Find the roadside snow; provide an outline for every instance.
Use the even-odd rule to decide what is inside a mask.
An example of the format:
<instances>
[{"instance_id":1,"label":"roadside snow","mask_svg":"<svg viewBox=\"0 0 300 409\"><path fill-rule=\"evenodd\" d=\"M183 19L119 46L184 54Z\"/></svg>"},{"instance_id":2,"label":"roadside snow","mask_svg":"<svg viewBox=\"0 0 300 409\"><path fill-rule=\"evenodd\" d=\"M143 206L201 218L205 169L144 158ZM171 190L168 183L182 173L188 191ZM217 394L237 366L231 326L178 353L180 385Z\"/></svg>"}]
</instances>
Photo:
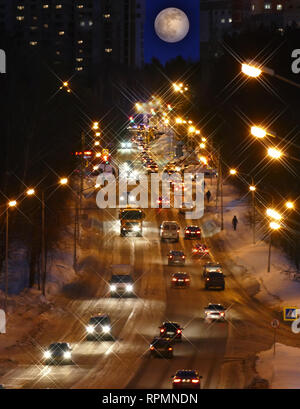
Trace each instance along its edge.
<instances>
[{"instance_id":1,"label":"roadside snow","mask_svg":"<svg viewBox=\"0 0 300 409\"><path fill-rule=\"evenodd\" d=\"M281 388L288 389L300 389L300 355L299 348L292 347L276 343L276 353L274 358L273 353L273 347L269 350L261 352L259 355L259 359L256 365L256 369L261 377L269 381L271 389L277 389Z\"/></svg>"}]
</instances>

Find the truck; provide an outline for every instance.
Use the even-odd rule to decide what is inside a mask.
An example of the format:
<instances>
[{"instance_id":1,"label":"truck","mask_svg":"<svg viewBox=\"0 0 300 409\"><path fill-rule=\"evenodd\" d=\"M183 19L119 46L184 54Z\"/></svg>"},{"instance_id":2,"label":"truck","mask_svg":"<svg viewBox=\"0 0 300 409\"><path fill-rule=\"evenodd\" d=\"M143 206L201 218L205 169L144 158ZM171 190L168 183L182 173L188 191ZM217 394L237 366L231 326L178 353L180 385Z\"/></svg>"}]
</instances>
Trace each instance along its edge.
<instances>
[{"instance_id":1,"label":"truck","mask_svg":"<svg viewBox=\"0 0 300 409\"><path fill-rule=\"evenodd\" d=\"M134 289L133 270L133 266L126 264L111 265L111 277L109 281L109 286L110 296L113 297L117 296L119 297L123 296L130 297L134 296Z\"/></svg>"},{"instance_id":2,"label":"truck","mask_svg":"<svg viewBox=\"0 0 300 409\"><path fill-rule=\"evenodd\" d=\"M120 235L123 237L128 234L133 234L138 237L142 237L143 227L143 220L145 217L145 213L141 209L131 208L127 208L123 209L120 209L119 215L120 223Z\"/></svg>"}]
</instances>

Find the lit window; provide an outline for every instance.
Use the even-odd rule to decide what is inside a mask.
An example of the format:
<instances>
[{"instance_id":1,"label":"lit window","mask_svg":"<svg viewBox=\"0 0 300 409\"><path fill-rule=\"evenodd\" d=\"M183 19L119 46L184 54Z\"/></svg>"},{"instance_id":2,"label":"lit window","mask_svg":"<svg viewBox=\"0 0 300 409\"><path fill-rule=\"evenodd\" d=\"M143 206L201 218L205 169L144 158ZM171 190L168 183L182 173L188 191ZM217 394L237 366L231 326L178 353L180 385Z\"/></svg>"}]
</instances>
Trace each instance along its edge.
<instances>
[{"instance_id":1,"label":"lit window","mask_svg":"<svg viewBox=\"0 0 300 409\"><path fill-rule=\"evenodd\" d=\"M78 53L83 53L83 50L81 49L77 50L80 52Z\"/></svg>"},{"instance_id":2,"label":"lit window","mask_svg":"<svg viewBox=\"0 0 300 409\"><path fill-rule=\"evenodd\" d=\"M255 9L255 5L253 3L251 6L252 11L256 10Z\"/></svg>"},{"instance_id":3,"label":"lit window","mask_svg":"<svg viewBox=\"0 0 300 409\"><path fill-rule=\"evenodd\" d=\"M82 71L83 69L83 67L81 66L77 67L76 68L77 71Z\"/></svg>"},{"instance_id":4,"label":"lit window","mask_svg":"<svg viewBox=\"0 0 300 409\"><path fill-rule=\"evenodd\" d=\"M112 48L105 48L105 52L107 53L111 53L112 52Z\"/></svg>"},{"instance_id":5,"label":"lit window","mask_svg":"<svg viewBox=\"0 0 300 409\"><path fill-rule=\"evenodd\" d=\"M264 6L265 9L271 9L271 4L269 3L265 3Z\"/></svg>"},{"instance_id":6,"label":"lit window","mask_svg":"<svg viewBox=\"0 0 300 409\"><path fill-rule=\"evenodd\" d=\"M48 28L50 26L48 24L44 24L43 26L44 28Z\"/></svg>"},{"instance_id":7,"label":"lit window","mask_svg":"<svg viewBox=\"0 0 300 409\"><path fill-rule=\"evenodd\" d=\"M89 21L89 26L92 26L93 25L93 21Z\"/></svg>"},{"instance_id":8,"label":"lit window","mask_svg":"<svg viewBox=\"0 0 300 409\"><path fill-rule=\"evenodd\" d=\"M83 58L76 58L77 63L78 62L82 62L83 60Z\"/></svg>"},{"instance_id":9,"label":"lit window","mask_svg":"<svg viewBox=\"0 0 300 409\"><path fill-rule=\"evenodd\" d=\"M30 29L31 30L33 31L38 29L38 27L36 26L31 26Z\"/></svg>"},{"instance_id":10,"label":"lit window","mask_svg":"<svg viewBox=\"0 0 300 409\"><path fill-rule=\"evenodd\" d=\"M277 4L277 7L276 5L277 10L282 10L283 6L282 8L282 4Z\"/></svg>"},{"instance_id":11,"label":"lit window","mask_svg":"<svg viewBox=\"0 0 300 409\"><path fill-rule=\"evenodd\" d=\"M103 17L107 19L108 19L112 16L109 14L104 14Z\"/></svg>"},{"instance_id":12,"label":"lit window","mask_svg":"<svg viewBox=\"0 0 300 409\"><path fill-rule=\"evenodd\" d=\"M232 23L232 18L229 18L228 21L230 23Z\"/></svg>"},{"instance_id":13,"label":"lit window","mask_svg":"<svg viewBox=\"0 0 300 409\"><path fill-rule=\"evenodd\" d=\"M57 53L55 54L60 55L60 51L59 50L55 52Z\"/></svg>"},{"instance_id":14,"label":"lit window","mask_svg":"<svg viewBox=\"0 0 300 409\"><path fill-rule=\"evenodd\" d=\"M44 9L49 8L49 5L48 4L44 4L43 7Z\"/></svg>"},{"instance_id":15,"label":"lit window","mask_svg":"<svg viewBox=\"0 0 300 409\"><path fill-rule=\"evenodd\" d=\"M223 17L221 20L221 23L225 23L225 19Z\"/></svg>"},{"instance_id":16,"label":"lit window","mask_svg":"<svg viewBox=\"0 0 300 409\"><path fill-rule=\"evenodd\" d=\"M83 42L83 40L78 40L77 42L78 44L82 44Z\"/></svg>"},{"instance_id":17,"label":"lit window","mask_svg":"<svg viewBox=\"0 0 300 409\"><path fill-rule=\"evenodd\" d=\"M18 6L17 7L18 10L23 10L24 8L25 7L20 5Z\"/></svg>"},{"instance_id":18,"label":"lit window","mask_svg":"<svg viewBox=\"0 0 300 409\"><path fill-rule=\"evenodd\" d=\"M85 6L82 5L77 5L77 8L81 9Z\"/></svg>"},{"instance_id":19,"label":"lit window","mask_svg":"<svg viewBox=\"0 0 300 409\"><path fill-rule=\"evenodd\" d=\"M29 45L30 44L32 46L33 46L37 45L37 41L30 41Z\"/></svg>"},{"instance_id":20,"label":"lit window","mask_svg":"<svg viewBox=\"0 0 300 409\"><path fill-rule=\"evenodd\" d=\"M59 34L61 36L65 34L65 32L63 31L59 31L58 35Z\"/></svg>"},{"instance_id":21,"label":"lit window","mask_svg":"<svg viewBox=\"0 0 300 409\"><path fill-rule=\"evenodd\" d=\"M24 16L16 16L16 18L19 22L20 21L24 20Z\"/></svg>"},{"instance_id":22,"label":"lit window","mask_svg":"<svg viewBox=\"0 0 300 409\"><path fill-rule=\"evenodd\" d=\"M34 17L31 18L36 21L38 19L35 15Z\"/></svg>"},{"instance_id":23,"label":"lit window","mask_svg":"<svg viewBox=\"0 0 300 409\"><path fill-rule=\"evenodd\" d=\"M61 3L60 5L59 3L57 6L56 4L56 9L61 9L62 7Z\"/></svg>"}]
</instances>

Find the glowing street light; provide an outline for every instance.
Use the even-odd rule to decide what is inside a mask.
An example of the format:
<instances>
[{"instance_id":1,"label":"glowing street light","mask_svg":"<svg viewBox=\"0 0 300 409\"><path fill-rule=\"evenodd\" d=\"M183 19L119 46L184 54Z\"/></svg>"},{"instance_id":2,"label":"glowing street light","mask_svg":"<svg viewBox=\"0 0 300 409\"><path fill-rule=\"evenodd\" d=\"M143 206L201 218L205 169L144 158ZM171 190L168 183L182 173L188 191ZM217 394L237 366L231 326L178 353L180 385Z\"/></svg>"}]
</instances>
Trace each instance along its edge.
<instances>
[{"instance_id":1,"label":"glowing street light","mask_svg":"<svg viewBox=\"0 0 300 409\"><path fill-rule=\"evenodd\" d=\"M271 208L268 208L266 212L267 215L275 220L279 221L280 219L281 221L282 217L280 213L275 210Z\"/></svg>"},{"instance_id":2,"label":"glowing street light","mask_svg":"<svg viewBox=\"0 0 300 409\"><path fill-rule=\"evenodd\" d=\"M95 146L99 146L100 144L100 142L99 141L95 141L94 144Z\"/></svg>"},{"instance_id":3,"label":"glowing street light","mask_svg":"<svg viewBox=\"0 0 300 409\"><path fill-rule=\"evenodd\" d=\"M16 200L12 200L8 202L8 206L11 207L15 207L17 205L17 201Z\"/></svg>"},{"instance_id":4,"label":"glowing street light","mask_svg":"<svg viewBox=\"0 0 300 409\"><path fill-rule=\"evenodd\" d=\"M93 125L93 129L96 129L94 130L99 129L99 122L94 122Z\"/></svg>"},{"instance_id":5,"label":"glowing street light","mask_svg":"<svg viewBox=\"0 0 300 409\"><path fill-rule=\"evenodd\" d=\"M229 173L232 175L236 175L237 174L237 170L235 169L230 169Z\"/></svg>"},{"instance_id":6,"label":"glowing street light","mask_svg":"<svg viewBox=\"0 0 300 409\"><path fill-rule=\"evenodd\" d=\"M269 225L272 230L277 230L281 228L279 227L281 227L279 223L272 221Z\"/></svg>"},{"instance_id":7,"label":"glowing street light","mask_svg":"<svg viewBox=\"0 0 300 409\"><path fill-rule=\"evenodd\" d=\"M202 156L201 155L200 160L204 165L207 165L208 163L208 161L206 157Z\"/></svg>"},{"instance_id":8,"label":"glowing street light","mask_svg":"<svg viewBox=\"0 0 300 409\"><path fill-rule=\"evenodd\" d=\"M69 83L66 81L64 82L63 83L64 88L65 87L69 87Z\"/></svg>"},{"instance_id":9,"label":"glowing street light","mask_svg":"<svg viewBox=\"0 0 300 409\"><path fill-rule=\"evenodd\" d=\"M278 159L284 154L281 151L276 148L269 148L268 151L268 156L269 156L273 159Z\"/></svg>"},{"instance_id":10,"label":"glowing street light","mask_svg":"<svg viewBox=\"0 0 300 409\"><path fill-rule=\"evenodd\" d=\"M264 138L267 134L267 133L263 128L256 126L252 126L251 129L251 134L256 137L259 138Z\"/></svg>"},{"instance_id":11,"label":"glowing street light","mask_svg":"<svg viewBox=\"0 0 300 409\"><path fill-rule=\"evenodd\" d=\"M249 188L249 190L253 192L256 191L256 187L254 185L250 185Z\"/></svg>"},{"instance_id":12,"label":"glowing street light","mask_svg":"<svg viewBox=\"0 0 300 409\"><path fill-rule=\"evenodd\" d=\"M35 189L31 188L27 190L26 194L29 196L31 196L35 194Z\"/></svg>"},{"instance_id":13,"label":"glowing street light","mask_svg":"<svg viewBox=\"0 0 300 409\"><path fill-rule=\"evenodd\" d=\"M254 77L255 78L262 74L262 70L255 66L247 64L243 63L245 64L242 64L242 68L241 69L244 74L250 77Z\"/></svg>"},{"instance_id":14,"label":"glowing street light","mask_svg":"<svg viewBox=\"0 0 300 409\"><path fill-rule=\"evenodd\" d=\"M175 122L177 123L175 124L182 124L183 122L184 121L180 118L176 118Z\"/></svg>"},{"instance_id":15,"label":"glowing street light","mask_svg":"<svg viewBox=\"0 0 300 409\"><path fill-rule=\"evenodd\" d=\"M194 126L190 126L188 129L189 134L190 133L194 133L195 131L196 130Z\"/></svg>"},{"instance_id":16,"label":"glowing street light","mask_svg":"<svg viewBox=\"0 0 300 409\"><path fill-rule=\"evenodd\" d=\"M69 184L68 183L68 179L66 178L61 178L60 180L60 184L63 185Z\"/></svg>"},{"instance_id":17,"label":"glowing street light","mask_svg":"<svg viewBox=\"0 0 300 409\"><path fill-rule=\"evenodd\" d=\"M205 143L200 143L199 147L202 149L205 149L206 146Z\"/></svg>"},{"instance_id":18,"label":"glowing street light","mask_svg":"<svg viewBox=\"0 0 300 409\"><path fill-rule=\"evenodd\" d=\"M101 133L100 132L96 132L95 135L96 137L100 137Z\"/></svg>"},{"instance_id":19,"label":"glowing street light","mask_svg":"<svg viewBox=\"0 0 300 409\"><path fill-rule=\"evenodd\" d=\"M290 209L294 209L294 203L290 201L289 201L285 203L286 208Z\"/></svg>"}]
</instances>

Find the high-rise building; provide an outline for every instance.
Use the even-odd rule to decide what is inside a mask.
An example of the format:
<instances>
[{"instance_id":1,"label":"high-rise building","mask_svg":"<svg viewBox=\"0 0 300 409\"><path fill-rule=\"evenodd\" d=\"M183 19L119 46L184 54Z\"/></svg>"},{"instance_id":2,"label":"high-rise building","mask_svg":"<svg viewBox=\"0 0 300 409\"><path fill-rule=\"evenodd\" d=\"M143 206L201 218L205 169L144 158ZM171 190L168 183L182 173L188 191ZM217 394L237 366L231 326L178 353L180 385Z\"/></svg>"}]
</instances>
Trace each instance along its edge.
<instances>
[{"instance_id":1,"label":"high-rise building","mask_svg":"<svg viewBox=\"0 0 300 409\"><path fill-rule=\"evenodd\" d=\"M25 49L29 48L42 50L46 52L50 62L58 68L63 66L82 74L89 73L103 62L138 67L142 67L144 62L143 53L143 48L145 9L145 0L10 0L0 0L0 33L13 39L14 46Z\"/></svg>"}]
</instances>

